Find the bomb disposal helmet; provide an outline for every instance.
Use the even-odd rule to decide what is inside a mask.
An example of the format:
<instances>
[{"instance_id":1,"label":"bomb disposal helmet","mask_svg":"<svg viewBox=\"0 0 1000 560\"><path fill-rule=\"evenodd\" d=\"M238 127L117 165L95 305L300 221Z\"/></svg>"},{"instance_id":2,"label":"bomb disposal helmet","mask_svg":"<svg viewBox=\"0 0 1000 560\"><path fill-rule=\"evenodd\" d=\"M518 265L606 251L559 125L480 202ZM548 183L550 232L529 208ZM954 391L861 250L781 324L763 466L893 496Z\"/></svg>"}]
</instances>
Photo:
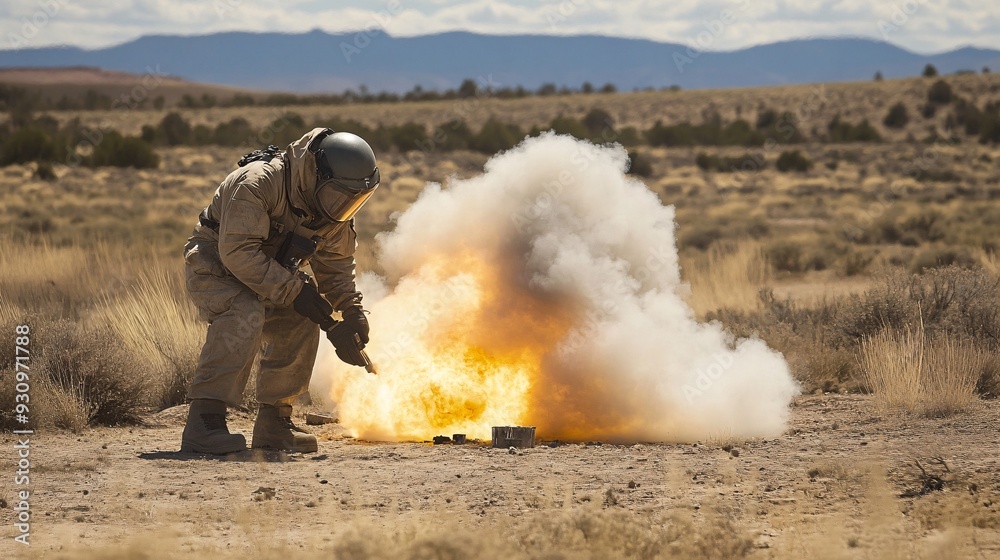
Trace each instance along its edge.
<instances>
[{"instance_id":1,"label":"bomb disposal helmet","mask_svg":"<svg viewBox=\"0 0 1000 560\"><path fill-rule=\"evenodd\" d=\"M373 150L365 140L355 134L344 132L335 132L328 129L315 137L308 149L315 155L317 171L317 180L313 198L316 210L326 219L337 222L343 222L351 220L374 192L380 182L380 176Z\"/></svg>"}]
</instances>

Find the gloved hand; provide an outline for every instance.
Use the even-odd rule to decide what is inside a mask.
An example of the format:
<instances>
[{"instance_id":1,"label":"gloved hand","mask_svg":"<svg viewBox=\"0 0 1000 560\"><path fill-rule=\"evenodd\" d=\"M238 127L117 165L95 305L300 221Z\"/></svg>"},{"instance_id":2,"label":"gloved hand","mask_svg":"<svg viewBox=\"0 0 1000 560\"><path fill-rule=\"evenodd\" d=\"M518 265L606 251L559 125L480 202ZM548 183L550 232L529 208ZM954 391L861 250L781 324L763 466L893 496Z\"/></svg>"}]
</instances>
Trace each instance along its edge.
<instances>
[{"instance_id":1,"label":"gloved hand","mask_svg":"<svg viewBox=\"0 0 1000 560\"><path fill-rule=\"evenodd\" d=\"M337 356L345 363L361 367L365 367L365 361L361 354L361 350L358 341L355 337L359 335L344 321L336 323L334 327L327 331L327 338L334 345Z\"/></svg>"},{"instance_id":2,"label":"gloved hand","mask_svg":"<svg viewBox=\"0 0 1000 560\"><path fill-rule=\"evenodd\" d=\"M369 337L370 327L366 316L363 309L359 306L352 306L342 312L344 323L354 331L359 337L362 349L369 341Z\"/></svg>"},{"instance_id":3,"label":"gloved hand","mask_svg":"<svg viewBox=\"0 0 1000 560\"><path fill-rule=\"evenodd\" d=\"M331 327L335 323L331 316L333 308L311 283L305 283L302 288L301 292L296 297L293 302L293 309L298 313L304 316L320 326L325 330Z\"/></svg>"}]
</instances>

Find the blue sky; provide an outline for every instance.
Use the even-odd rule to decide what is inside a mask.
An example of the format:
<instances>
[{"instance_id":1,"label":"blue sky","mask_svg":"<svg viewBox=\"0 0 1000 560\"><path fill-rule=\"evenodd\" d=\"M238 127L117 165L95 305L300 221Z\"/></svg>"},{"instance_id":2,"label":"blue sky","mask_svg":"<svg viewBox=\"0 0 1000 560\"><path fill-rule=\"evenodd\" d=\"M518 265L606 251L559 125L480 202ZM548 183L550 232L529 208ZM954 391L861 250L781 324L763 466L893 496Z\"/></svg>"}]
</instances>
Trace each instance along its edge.
<instances>
[{"instance_id":1,"label":"blue sky","mask_svg":"<svg viewBox=\"0 0 1000 560\"><path fill-rule=\"evenodd\" d=\"M38 47L64 44L93 48L115 45L146 34L201 34L232 30L300 32L318 28L332 33L377 27L394 35L409 36L456 30L496 34L529 33L568 35L586 33L643 38L694 45L707 50L726 50L789 39L816 36L852 35L883 39L917 52L932 53L967 45L1000 48L1000 3L995 0L816 0L569 0L534 2L523 0L475 0L464 2L445 0L392 0L323 2L315 0L252 1L247 0L4 0L0 5L0 49Z\"/></svg>"}]
</instances>

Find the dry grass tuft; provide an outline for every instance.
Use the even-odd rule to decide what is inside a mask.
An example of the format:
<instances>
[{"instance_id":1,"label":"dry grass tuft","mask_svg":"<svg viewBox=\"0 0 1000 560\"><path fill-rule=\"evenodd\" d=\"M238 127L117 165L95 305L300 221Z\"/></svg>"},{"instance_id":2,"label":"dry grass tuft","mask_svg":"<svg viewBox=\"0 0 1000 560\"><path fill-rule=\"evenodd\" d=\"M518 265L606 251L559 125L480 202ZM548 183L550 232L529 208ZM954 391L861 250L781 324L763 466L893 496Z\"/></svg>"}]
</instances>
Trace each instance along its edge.
<instances>
[{"instance_id":1,"label":"dry grass tuft","mask_svg":"<svg viewBox=\"0 0 1000 560\"><path fill-rule=\"evenodd\" d=\"M921 323L916 328L886 329L861 341L859 355L863 380L873 393L877 409L883 414L898 412L916 413L937 417L951 415L964 409L976 399L976 385L988 364L988 356L969 341L958 340L946 334L941 334L934 338L928 338Z\"/></svg>"},{"instance_id":2,"label":"dry grass tuft","mask_svg":"<svg viewBox=\"0 0 1000 560\"><path fill-rule=\"evenodd\" d=\"M31 418L39 418L37 423L44 426L65 429L78 433L87 428L93 413L93 408L87 401L82 384L65 386L52 380L47 376L43 376L32 386L35 393L33 400L36 404L34 408L35 415Z\"/></svg>"},{"instance_id":3,"label":"dry grass tuft","mask_svg":"<svg viewBox=\"0 0 1000 560\"><path fill-rule=\"evenodd\" d=\"M179 267L168 268L157 264L141 272L136 282L126 293L115 298L105 298L102 306L95 310L89 319L94 324L111 326L138 362L145 364L151 375L149 391L152 405L161 409L182 403L185 397L186 388L194 372L205 333L205 325L199 321L196 310L185 292L183 276Z\"/></svg>"},{"instance_id":4,"label":"dry grass tuft","mask_svg":"<svg viewBox=\"0 0 1000 560\"><path fill-rule=\"evenodd\" d=\"M42 425L76 429L91 424L114 425L138 423L148 407L150 381L147 368L130 354L121 350L122 342L116 333L106 328L82 328L70 321L60 320L46 324L38 329L34 344L39 353L35 366L36 375L34 381L42 386L48 394L35 409Z\"/></svg>"},{"instance_id":5,"label":"dry grass tuft","mask_svg":"<svg viewBox=\"0 0 1000 560\"><path fill-rule=\"evenodd\" d=\"M762 246L755 242L737 242L739 243L713 245L703 257L687 262L683 268L687 280L691 286L689 303L699 317L704 317L707 313L721 309L728 309L744 312L756 311L760 306L760 292L768 286L772 276L771 269Z\"/></svg>"}]
</instances>

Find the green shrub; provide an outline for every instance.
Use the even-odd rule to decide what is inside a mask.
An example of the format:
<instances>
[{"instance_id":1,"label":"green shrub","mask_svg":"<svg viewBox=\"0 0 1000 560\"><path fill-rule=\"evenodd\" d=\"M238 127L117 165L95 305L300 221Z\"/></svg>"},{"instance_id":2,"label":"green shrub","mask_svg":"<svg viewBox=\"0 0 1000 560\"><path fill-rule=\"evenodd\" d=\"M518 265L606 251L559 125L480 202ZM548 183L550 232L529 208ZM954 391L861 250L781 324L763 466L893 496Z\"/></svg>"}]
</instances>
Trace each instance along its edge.
<instances>
[{"instance_id":1,"label":"green shrub","mask_svg":"<svg viewBox=\"0 0 1000 560\"><path fill-rule=\"evenodd\" d=\"M750 154L746 154L736 157L725 157L703 153L699 153L695 159L695 164L701 169L705 171L726 172L756 172L766 167L766 161L757 158Z\"/></svg>"},{"instance_id":2,"label":"green shrub","mask_svg":"<svg viewBox=\"0 0 1000 560\"><path fill-rule=\"evenodd\" d=\"M638 145L642 143L642 137L639 131L635 127L629 126L621 129L613 136L613 140L621 144L621 145L629 147Z\"/></svg>"},{"instance_id":3,"label":"green shrub","mask_svg":"<svg viewBox=\"0 0 1000 560\"><path fill-rule=\"evenodd\" d=\"M375 130L354 119L343 120L335 118L324 124L319 124L315 126L324 126L336 131L343 131L352 133L366 139L375 135Z\"/></svg>"},{"instance_id":4,"label":"green shrub","mask_svg":"<svg viewBox=\"0 0 1000 560\"><path fill-rule=\"evenodd\" d=\"M692 126L688 123L681 123L677 125L665 125L660 121L656 121L653 126L642 132L645 138L647 143L652 146L689 146L695 144L692 131Z\"/></svg>"},{"instance_id":5,"label":"green shrub","mask_svg":"<svg viewBox=\"0 0 1000 560\"><path fill-rule=\"evenodd\" d=\"M981 111L973 104L961 98L956 98L953 105L954 109L952 114L949 119L953 126L959 126L963 128L966 134L972 136L979 135L982 131L984 122L986 119L986 114Z\"/></svg>"},{"instance_id":6,"label":"green shrub","mask_svg":"<svg viewBox=\"0 0 1000 560\"><path fill-rule=\"evenodd\" d=\"M939 79L929 88L927 96L929 104L947 104L951 102L953 97L952 89L948 83Z\"/></svg>"},{"instance_id":7,"label":"green shrub","mask_svg":"<svg viewBox=\"0 0 1000 560\"><path fill-rule=\"evenodd\" d=\"M19 128L12 134L3 145L0 155L0 165L5 165L25 163L32 161L45 161L54 159L56 155L56 146L51 136L39 128L31 127Z\"/></svg>"},{"instance_id":8,"label":"green shrub","mask_svg":"<svg viewBox=\"0 0 1000 560\"><path fill-rule=\"evenodd\" d=\"M559 115L550 122L549 128L558 134L570 135L580 139L588 139L590 136L588 129L582 122L572 118Z\"/></svg>"},{"instance_id":9,"label":"green shrub","mask_svg":"<svg viewBox=\"0 0 1000 560\"><path fill-rule=\"evenodd\" d=\"M926 64L922 73L922 77L934 77L938 76L938 72L935 66L930 63Z\"/></svg>"},{"instance_id":10,"label":"green shrub","mask_svg":"<svg viewBox=\"0 0 1000 560\"><path fill-rule=\"evenodd\" d=\"M679 244L680 248L692 247L703 251L708 249L713 243L723 237L723 233L720 227L712 225L707 225L699 224L689 231L682 231L679 237Z\"/></svg>"},{"instance_id":11,"label":"green shrub","mask_svg":"<svg viewBox=\"0 0 1000 560\"><path fill-rule=\"evenodd\" d=\"M196 146L206 146L214 143L214 130L208 126L203 124L199 124L194 127L191 136L191 143ZM145 141L145 136L142 137Z\"/></svg>"},{"instance_id":12,"label":"green shrub","mask_svg":"<svg viewBox=\"0 0 1000 560\"><path fill-rule=\"evenodd\" d=\"M54 181L57 177L55 173L51 162L47 161L40 161L37 165L34 176L42 180L49 181Z\"/></svg>"},{"instance_id":13,"label":"green shrub","mask_svg":"<svg viewBox=\"0 0 1000 560\"><path fill-rule=\"evenodd\" d=\"M786 112L779 114L770 108L759 112L756 124L756 129L762 133L766 138L772 139L780 143L796 143L803 142L805 138L798 129L796 124L797 118L792 112Z\"/></svg>"},{"instance_id":14,"label":"green shrub","mask_svg":"<svg viewBox=\"0 0 1000 560\"><path fill-rule=\"evenodd\" d=\"M796 172L805 172L810 170L813 164L808 158L801 154L798 150L792 151L782 151L775 164L778 171L783 172L795 171Z\"/></svg>"},{"instance_id":15,"label":"green shrub","mask_svg":"<svg viewBox=\"0 0 1000 560\"><path fill-rule=\"evenodd\" d=\"M141 128L140 137L142 140L150 144L156 143L158 136L158 131L156 126L150 125L143 125Z\"/></svg>"},{"instance_id":16,"label":"green shrub","mask_svg":"<svg viewBox=\"0 0 1000 560\"><path fill-rule=\"evenodd\" d=\"M989 143L1000 143L1000 105L993 103L986 106L981 126L979 141L984 144Z\"/></svg>"},{"instance_id":17,"label":"green shrub","mask_svg":"<svg viewBox=\"0 0 1000 560\"><path fill-rule=\"evenodd\" d=\"M459 98L471 98L476 96L479 91L478 85L476 84L475 80L469 79L464 79L458 89L457 94Z\"/></svg>"},{"instance_id":18,"label":"green shrub","mask_svg":"<svg viewBox=\"0 0 1000 560\"><path fill-rule=\"evenodd\" d=\"M650 128L643 132L648 144L655 146L691 146L695 145L714 146L759 146L764 144L765 136L761 131L753 129L747 121L739 119L723 127L719 114L713 114L708 116L702 124L694 125L684 122L673 125L665 125L659 120Z\"/></svg>"},{"instance_id":19,"label":"green shrub","mask_svg":"<svg viewBox=\"0 0 1000 560\"><path fill-rule=\"evenodd\" d=\"M615 136L615 130L614 119L608 112L598 108L593 108L583 117L582 122L585 127L590 138L598 142L602 142Z\"/></svg>"},{"instance_id":20,"label":"green shrub","mask_svg":"<svg viewBox=\"0 0 1000 560\"><path fill-rule=\"evenodd\" d=\"M257 132L255 131L247 120L241 117L236 117L226 122L219 123L216 127L212 135L212 143L221 146L240 146L246 144L257 136Z\"/></svg>"},{"instance_id":21,"label":"green shrub","mask_svg":"<svg viewBox=\"0 0 1000 560\"><path fill-rule=\"evenodd\" d=\"M762 146L765 140L764 134L752 128L749 122L742 119L737 119L723 128L720 133L717 141L719 145L750 146Z\"/></svg>"},{"instance_id":22,"label":"green shrub","mask_svg":"<svg viewBox=\"0 0 1000 560\"><path fill-rule=\"evenodd\" d=\"M465 150L469 148L473 135L472 131L464 120L460 119L454 119L436 127L433 134L433 138L435 146L442 151Z\"/></svg>"},{"instance_id":23,"label":"green shrub","mask_svg":"<svg viewBox=\"0 0 1000 560\"><path fill-rule=\"evenodd\" d=\"M628 153L629 163L628 174L636 175L642 177L650 177L653 173L652 163L647 157L636 151L629 151Z\"/></svg>"},{"instance_id":24,"label":"green shrub","mask_svg":"<svg viewBox=\"0 0 1000 560\"><path fill-rule=\"evenodd\" d=\"M260 136L258 144L262 145L269 144L273 144L280 147L284 147L301 137L307 126L304 119L300 114L292 112L286 112L281 116L272 121L265 129L260 132Z\"/></svg>"},{"instance_id":25,"label":"green shrub","mask_svg":"<svg viewBox=\"0 0 1000 560\"><path fill-rule=\"evenodd\" d=\"M909 115L906 107L902 102L898 102L892 106L883 120L884 125L889 128L900 129L906 126L909 121Z\"/></svg>"},{"instance_id":26,"label":"green shrub","mask_svg":"<svg viewBox=\"0 0 1000 560\"><path fill-rule=\"evenodd\" d=\"M256 103L254 98L251 95L236 93L227 101L222 102L221 105L225 107L241 107L254 106Z\"/></svg>"},{"instance_id":27,"label":"green shrub","mask_svg":"<svg viewBox=\"0 0 1000 560\"><path fill-rule=\"evenodd\" d=\"M130 167L139 169L148 168L157 168L159 164L159 158L150 145L138 137L124 137L116 131L108 131L102 141L95 145L90 160L90 165L97 167L103 166Z\"/></svg>"},{"instance_id":28,"label":"green shrub","mask_svg":"<svg viewBox=\"0 0 1000 560\"><path fill-rule=\"evenodd\" d=\"M479 132L470 140L470 147L474 150L488 154L493 154L511 148L524 139L524 133L517 125L503 123L491 117L483 126Z\"/></svg>"},{"instance_id":29,"label":"green shrub","mask_svg":"<svg viewBox=\"0 0 1000 560\"><path fill-rule=\"evenodd\" d=\"M847 122L841 121L839 115L835 115L828 124L828 140L831 142L876 142L881 141L881 136L869 123L866 119L862 120L858 125L853 125Z\"/></svg>"},{"instance_id":30,"label":"green shrub","mask_svg":"<svg viewBox=\"0 0 1000 560\"><path fill-rule=\"evenodd\" d=\"M175 146L189 143L192 130L190 125L179 113L171 112L166 115L160 122L157 138L161 140L165 144L169 146ZM190 97L188 94L184 97Z\"/></svg>"},{"instance_id":31,"label":"green shrub","mask_svg":"<svg viewBox=\"0 0 1000 560\"><path fill-rule=\"evenodd\" d=\"M401 125L394 126L389 129L389 134L392 144L401 151L419 150L423 147L428 145L428 141L426 129L424 125L420 123L409 122Z\"/></svg>"}]
</instances>

